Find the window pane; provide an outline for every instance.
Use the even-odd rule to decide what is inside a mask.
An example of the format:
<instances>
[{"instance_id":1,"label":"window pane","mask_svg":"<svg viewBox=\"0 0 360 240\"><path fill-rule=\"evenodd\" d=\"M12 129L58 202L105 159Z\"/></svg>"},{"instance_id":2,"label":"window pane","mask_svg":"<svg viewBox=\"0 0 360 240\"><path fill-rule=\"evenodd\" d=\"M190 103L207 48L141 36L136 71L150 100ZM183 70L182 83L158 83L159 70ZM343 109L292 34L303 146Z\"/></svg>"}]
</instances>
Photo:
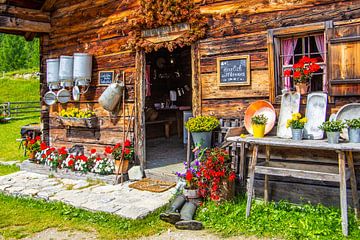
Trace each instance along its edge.
<instances>
[{"instance_id":1,"label":"window pane","mask_svg":"<svg viewBox=\"0 0 360 240\"><path fill-rule=\"evenodd\" d=\"M301 58L303 54L303 38L299 38L298 40L294 51L295 55L295 62L293 64L298 62Z\"/></svg>"}]
</instances>

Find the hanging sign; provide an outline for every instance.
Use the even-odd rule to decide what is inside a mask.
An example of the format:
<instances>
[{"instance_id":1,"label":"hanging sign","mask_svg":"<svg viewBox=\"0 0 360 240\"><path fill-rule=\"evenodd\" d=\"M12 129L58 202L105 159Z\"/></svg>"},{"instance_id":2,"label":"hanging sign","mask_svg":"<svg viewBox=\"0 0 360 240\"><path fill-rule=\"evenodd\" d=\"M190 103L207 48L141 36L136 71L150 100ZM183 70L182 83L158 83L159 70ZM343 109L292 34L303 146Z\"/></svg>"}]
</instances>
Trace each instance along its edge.
<instances>
[{"instance_id":1,"label":"hanging sign","mask_svg":"<svg viewBox=\"0 0 360 240\"><path fill-rule=\"evenodd\" d=\"M242 56L222 57L217 59L217 74L218 80L221 86L229 86L246 85L250 85L250 55L244 55Z\"/></svg>"},{"instance_id":2,"label":"hanging sign","mask_svg":"<svg viewBox=\"0 0 360 240\"><path fill-rule=\"evenodd\" d=\"M99 80L98 84L101 85L108 85L112 83L114 78L114 71L100 71L99 74Z\"/></svg>"}]
</instances>

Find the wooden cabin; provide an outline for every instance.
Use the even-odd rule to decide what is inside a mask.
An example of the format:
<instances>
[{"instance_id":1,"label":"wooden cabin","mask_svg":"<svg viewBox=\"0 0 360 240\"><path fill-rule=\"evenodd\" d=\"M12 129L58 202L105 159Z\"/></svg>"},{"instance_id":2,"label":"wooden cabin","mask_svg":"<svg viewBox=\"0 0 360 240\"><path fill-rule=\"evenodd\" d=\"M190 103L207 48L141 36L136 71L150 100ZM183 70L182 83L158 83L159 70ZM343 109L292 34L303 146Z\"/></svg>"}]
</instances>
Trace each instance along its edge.
<instances>
[{"instance_id":1,"label":"wooden cabin","mask_svg":"<svg viewBox=\"0 0 360 240\"><path fill-rule=\"evenodd\" d=\"M93 70L91 85L87 93L81 95L80 101L71 101L66 104L42 105L42 125L45 139L53 146L69 146L81 144L88 148L102 148L120 141L130 120L130 136L135 139L137 160L144 171L149 163L146 146L148 139L168 135L182 145L182 139L175 137L182 134L182 112L191 108L193 115L214 115L220 118L242 118L245 110L251 102L262 99L269 100L278 110L281 91L284 87L283 71L290 67L304 55L318 58L322 70L312 78L310 91L323 91L329 93L328 115L345 104L360 101L360 0L341 1L337 0L266 0L262 1L206 0L181 1L111 0L0 0L0 32L23 35L27 40L38 36L41 41L41 72L46 73L46 59L82 52L93 55ZM273 179L273 199L287 198L295 201L303 198L315 202L336 203L338 197L336 188L322 183L315 186L313 182ZM116 117L99 106L98 99L107 86L99 84L99 71L114 71L124 77L126 85L126 100L125 112L120 111ZM75 129L70 131L62 126L57 119L60 110L74 106L95 111L100 123L95 130ZM231 58L247 60L246 81L237 78L219 79L218 60ZM149 120L146 111L155 105L168 107L173 104L183 109L176 116L170 111L156 111L159 119ZM41 95L48 91L45 75L41 77ZM176 101L170 101L170 89L177 93ZM158 152L165 151L164 145L151 146ZM290 194L288 190L290 185L297 192ZM313 193L314 189L324 194ZM307 157L316 158L316 154ZM301 102L307 104L305 98Z\"/></svg>"}]
</instances>

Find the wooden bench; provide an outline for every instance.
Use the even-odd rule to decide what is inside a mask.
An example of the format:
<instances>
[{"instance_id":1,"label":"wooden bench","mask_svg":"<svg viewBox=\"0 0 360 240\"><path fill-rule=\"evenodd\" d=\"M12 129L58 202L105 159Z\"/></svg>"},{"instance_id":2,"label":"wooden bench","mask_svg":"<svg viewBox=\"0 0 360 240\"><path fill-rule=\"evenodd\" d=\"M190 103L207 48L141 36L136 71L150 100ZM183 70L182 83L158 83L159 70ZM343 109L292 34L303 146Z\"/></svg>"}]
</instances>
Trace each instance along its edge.
<instances>
[{"instance_id":1,"label":"wooden bench","mask_svg":"<svg viewBox=\"0 0 360 240\"><path fill-rule=\"evenodd\" d=\"M158 120L152 121L148 121L144 124L146 124L146 126L151 125L164 125L164 130L165 136L166 138L170 138L170 128L173 122L174 121L170 119L166 119L164 120Z\"/></svg>"}]
</instances>

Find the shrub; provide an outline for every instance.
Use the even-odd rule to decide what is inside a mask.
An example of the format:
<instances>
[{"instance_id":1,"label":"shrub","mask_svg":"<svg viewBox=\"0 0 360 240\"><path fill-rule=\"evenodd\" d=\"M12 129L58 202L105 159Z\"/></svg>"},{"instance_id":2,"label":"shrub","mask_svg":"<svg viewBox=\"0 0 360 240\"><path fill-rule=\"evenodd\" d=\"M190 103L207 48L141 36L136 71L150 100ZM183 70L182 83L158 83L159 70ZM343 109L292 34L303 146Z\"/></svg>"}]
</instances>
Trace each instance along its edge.
<instances>
[{"instance_id":1,"label":"shrub","mask_svg":"<svg viewBox=\"0 0 360 240\"><path fill-rule=\"evenodd\" d=\"M208 132L212 131L218 127L219 125L220 124L218 119L212 116L198 116L194 118L191 118L186 122L185 127L191 132Z\"/></svg>"}]
</instances>

